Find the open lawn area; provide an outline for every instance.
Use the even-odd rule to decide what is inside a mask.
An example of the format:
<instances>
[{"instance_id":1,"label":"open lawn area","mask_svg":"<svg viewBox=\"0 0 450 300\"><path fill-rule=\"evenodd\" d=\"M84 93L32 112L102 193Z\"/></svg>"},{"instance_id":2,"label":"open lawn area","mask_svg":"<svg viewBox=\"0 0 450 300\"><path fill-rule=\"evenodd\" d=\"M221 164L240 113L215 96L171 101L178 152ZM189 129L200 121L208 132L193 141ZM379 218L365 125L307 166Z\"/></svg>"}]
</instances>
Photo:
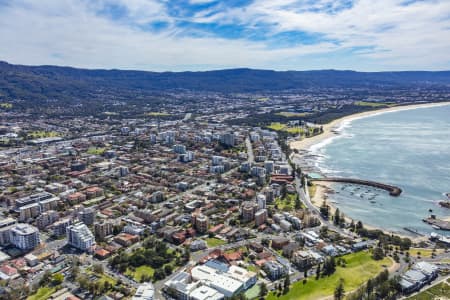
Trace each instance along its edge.
<instances>
[{"instance_id":1,"label":"open lawn area","mask_svg":"<svg viewBox=\"0 0 450 300\"><path fill-rule=\"evenodd\" d=\"M287 126L284 124L282 124L278 122L274 122L272 123L268 126L267 126L268 128L273 130L278 131L284 130Z\"/></svg>"},{"instance_id":2,"label":"open lawn area","mask_svg":"<svg viewBox=\"0 0 450 300\"><path fill-rule=\"evenodd\" d=\"M144 265L137 268L136 268L134 272L130 269L127 269L126 273L124 274L129 275L130 275L136 280L134 281L140 282L143 275L146 275L153 276L155 270L152 267Z\"/></svg>"},{"instance_id":3,"label":"open lawn area","mask_svg":"<svg viewBox=\"0 0 450 300\"><path fill-rule=\"evenodd\" d=\"M116 280L113 278L105 274L101 274L99 279L98 278L99 283L102 283L107 282L111 284L111 285L115 285L116 284Z\"/></svg>"},{"instance_id":4,"label":"open lawn area","mask_svg":"<svg viewBox=\"0 0 450 300\"><path fill-rule=\"evenodd\" d=\"M275 114L286 117L304 117L310 115L310 113L302 112L304 113L288 112L280 112Z\"/></svg>"},{"instance_id":5,"label":"open lawn area","mask_svg":"<svg viewBox=\"0 0 450 300\"><path fill-rule=\"evenodd\" d=\"M28 297L27 300L45 300L49 298L52 294L56 292L56 288L44 287L42 287L38 289L38 290L35 294Z\"/></svg>"},{"instance_id":6,"label":"open lawn area","mask_svg":"<svg viewBox=\"0 0 450 300\"><path fill-rule=\"evenodd\" d=\"M412 257L416 257L420 256L421 257L428 258L432 256L433 250L434 249L427 249L415 248L411 248L409 251L410 256ZM442 254L444 251L444 249L436 249L435 252L436 256L438 254Z\"/></svg>"},{"instance_id":7,"label":"open lawn area","mask_svg":"<svg viewBox=\"0 0 450 300\"><path fill-rule=\"evenodd\" d=\"M245 293L245 297L248 299L256 299L259 295L261 289L259 284L255 284L252 288L248 289Z\"/></svg>"},{"instance_id":8,"label":"open lawn area","mask_svg":"<svg viewBox=\"0 0 450 300\"><path fill-rule=\"evenodd\" d=\"M298 127L289 127L285 124L283 124L278 122L274 122L267 126L267 128L277 131L284 131L293 134L302 134L304 130L302 128Z\"/></svg>"},{"instance_id":9,"label":"open lawn area","mask_svg":"<svg viewBox=\"0 0 450 300\"><path fill-rule=\"evenodd\" d=\"M446 282L444 281L427 289L421 292L414 296L407 298L409 300L424 300L445 299L449 299L450 295L450 285Z\"/></svg>"},{"instance_id":10,"label":"open lawn area","mask_svg":"<svg viewBox=\"0 0 450 300\"><path fill-rule=\"evenodd\" d=\"M346 292L354 290L371 278L375 276L383 270L384 266L388 267L392 265L392 261L388 258L378 261L372 259L370 252L366 251L346 255L342 257L347 263L346 267L337 267L336 271L333 275L316 280L315 277L310 277L305 285L302 281L294 283L287 294L277 297L272 291L267 298L267 300L273 300L277 299L286 300L315 300L324 297L331 296L341 277L344 282L344 288Z\"/></svg>"},{"instance_id":11,"label":"open lawn area","mask_svg":"<svg viewBox=\"0 0 450 300\"><path fill-rule=\"evenodd\" d=\"M253 272L258 273L259 271L258 267L256 265L250 264L249 264L247 268L247 270Z\"/></svg>"},{"instance_id":12,"label":"open lawn area","mask_svg":"<svg viewBox=\"0 0 450 300\"><path fill-rule=\"evenodd\" d=\"M97 280L98 282L104 284L102 283L107 282L111 284L111 285L115 285L116 284L116 280L110 276L104 273L97 273L92 270L92 268L89 268L85 271L90 275L94 275L98 278Z\"/></svg>"},{"instance_id":13,"label":"open lawn area","mask_svg":"<svg viewBox=\"0 0 450 300\"><path fill-rule=\"evenodd\" d=\"M90 147L89 149L88 147L87 153L91 155L102 155L106 150L106 148Z\"/></svg>"},{"instance_id":14,"label":"open lawn area","mask_svg":"<svg viewBox=\"0 0 450 300\"><path fill-rule=\"evenodd\" d=\"M297 196L296 194L287 194L285 198L284 199L278 198L275 199L275 203L277 206L278 210L287 211L291 211L295 209L295 200Z\"/></svg>"},{"instance_id":15,"label":"open lawn area","mask_svg":"<svg viewBox=\"0 0 450 300\"><path fill-rule=\"evenodd\" d=\"M359 101L355 102L355 105L361 106L374 107L393 106L389 104L391 103L384 103L372 102L362 101Z\"/></svg>"},{"instance_id":16,"label":"open lawn area","mask_svg":"<svg viewBox=\"0 0 450 300\"><path fill-rule=\"evenodd\" d=\"M0 108L11 109L13 106L11 103L0 103Z\"/></svg>"},{"instance_id":17,"label":"open lawn area","mask_svg":"<svg viewBox=\"0 0 450 300\"><path fill-rule=\"evenodd\" d=\"M150 112L146 113L147 116L156 117L166 117L171 115L169 113L161 112Z\"/></svg>"},{"instance_id":18,"label":"open lawn area","mask_svg":"<svg viewBox=\"0 0 450 300\"><path fill-rule=\"evenodd\" d=\"M56 137L60 136L58 132L52 131L32 131L27 134L29 138L35 139L40 138Z\"/></svg>"},{"instance_id":19,"label":"open lawn area","mask_svg":"<svg viewBox=\"0 0 450 300\"><path fill-rule=\"evenodd\" d=\"M207 238L206 241L209 248L212 248L220 246L226 244L226 242L220 239L216 238Z\"/></svg>"}]
</instances>

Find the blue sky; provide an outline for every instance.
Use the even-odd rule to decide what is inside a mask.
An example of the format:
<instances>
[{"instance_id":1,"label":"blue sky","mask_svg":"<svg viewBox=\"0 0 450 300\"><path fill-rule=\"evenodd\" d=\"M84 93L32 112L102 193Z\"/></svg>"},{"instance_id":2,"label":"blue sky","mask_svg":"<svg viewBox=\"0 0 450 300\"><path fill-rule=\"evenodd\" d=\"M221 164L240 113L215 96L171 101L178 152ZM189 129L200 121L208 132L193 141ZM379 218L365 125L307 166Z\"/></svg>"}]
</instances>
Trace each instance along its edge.
<instances>
[{"instance_id":1,"label":"blue sky","mask_svg":"<svg viewBox=\"0 0 450 300\"><path fill-rule=\"evenodd\" d=\"M350 69L364 71L403 70L437 70L450 69L450 0L243 0L17 0L0 0L0 59L13 63L37 65L45 64L64 65L89 68L109 68L136 69L161 71L202 70L241 67L282 70L335 69Z\"/></svg>"}]
</instances>

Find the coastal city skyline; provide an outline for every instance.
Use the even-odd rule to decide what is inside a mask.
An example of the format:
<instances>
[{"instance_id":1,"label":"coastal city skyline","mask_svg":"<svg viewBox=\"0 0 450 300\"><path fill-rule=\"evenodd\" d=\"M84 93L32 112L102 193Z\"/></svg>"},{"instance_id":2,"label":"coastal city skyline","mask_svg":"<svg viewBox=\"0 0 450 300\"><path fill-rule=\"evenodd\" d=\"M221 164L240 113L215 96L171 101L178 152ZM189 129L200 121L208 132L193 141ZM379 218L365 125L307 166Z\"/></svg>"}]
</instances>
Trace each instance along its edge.
<instances>
[{"instance_id":1,"label":"coastal city skyline","mask_svg":"<svg viewBox=\"0 0 450 300\"><path fill-rule=\"evenodd\" d=\"M156 71L171 71L204 70L246 67L260 69L288 70L337 69L365 71L436 70L450 69L449 44L450 29L449 22L450 5L448 1L360 0L356 1L338 0L304 1L292 0L216 1L111 0L91 1L75 0L53 1L7 0L0 2L0 34L2 38L0 53L2 59L15 64L38 65L60 65L86 68L129 69Z\"/></svg>"}]
</instances>

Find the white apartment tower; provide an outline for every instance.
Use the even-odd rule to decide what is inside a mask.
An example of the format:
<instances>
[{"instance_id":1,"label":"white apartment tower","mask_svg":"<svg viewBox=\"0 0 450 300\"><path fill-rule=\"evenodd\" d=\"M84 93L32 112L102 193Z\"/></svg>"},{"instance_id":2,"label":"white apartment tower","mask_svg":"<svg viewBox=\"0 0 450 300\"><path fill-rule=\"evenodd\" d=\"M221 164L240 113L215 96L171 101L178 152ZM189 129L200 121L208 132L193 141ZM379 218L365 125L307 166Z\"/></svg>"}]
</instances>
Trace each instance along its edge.
<instances>
[{"instance_id":1,"label":"white apartment tower","mask_svg":"<svg viewBox=\"0 0 450 300\"><path fill-rule=\"evenodd\" d=\"M84 223L77 223L67 227L67 238L68 244L83 251L87 251L93 246L95 245L95 237L89 229Z\"/></svg>"}]
</instances>

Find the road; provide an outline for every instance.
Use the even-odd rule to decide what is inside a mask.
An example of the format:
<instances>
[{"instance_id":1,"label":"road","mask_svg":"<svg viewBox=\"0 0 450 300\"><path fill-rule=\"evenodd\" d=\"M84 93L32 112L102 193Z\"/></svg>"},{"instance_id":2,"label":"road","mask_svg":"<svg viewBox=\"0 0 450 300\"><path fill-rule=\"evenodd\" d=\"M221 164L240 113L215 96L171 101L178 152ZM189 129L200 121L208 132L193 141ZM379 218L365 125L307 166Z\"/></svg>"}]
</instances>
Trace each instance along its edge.
<instances>
[{"instance_id":1,"label":"road","mask_svg":"<svg viewBox=\"0 0 450 300\"><path fill-rule=\"evenodd\" d=\"M334 224L322 217L320 211L316 206L312 204L307 188L308 184L307 183L307 179L305 179L305 185L304 189L301 185L301 183L300 178L299 178L296 173L295 181L295 185L301 201L303 202L309 211L313 213L316 217L318 217L322 224L326 226L330 229L332 229L339 232L343 230L334 226Z\"/></svg>"},{"instance_id":2,"label":"road","mask_svg":"<svg viewBox=\"0 0 450 300\"><path fill-rule=\"evenodd\" d=\"M250 140L248 136L247 135L245 142L247 149L248 162L253 163L254 163L254 155L252 145Z\"/></svg>"}]
</instances>

